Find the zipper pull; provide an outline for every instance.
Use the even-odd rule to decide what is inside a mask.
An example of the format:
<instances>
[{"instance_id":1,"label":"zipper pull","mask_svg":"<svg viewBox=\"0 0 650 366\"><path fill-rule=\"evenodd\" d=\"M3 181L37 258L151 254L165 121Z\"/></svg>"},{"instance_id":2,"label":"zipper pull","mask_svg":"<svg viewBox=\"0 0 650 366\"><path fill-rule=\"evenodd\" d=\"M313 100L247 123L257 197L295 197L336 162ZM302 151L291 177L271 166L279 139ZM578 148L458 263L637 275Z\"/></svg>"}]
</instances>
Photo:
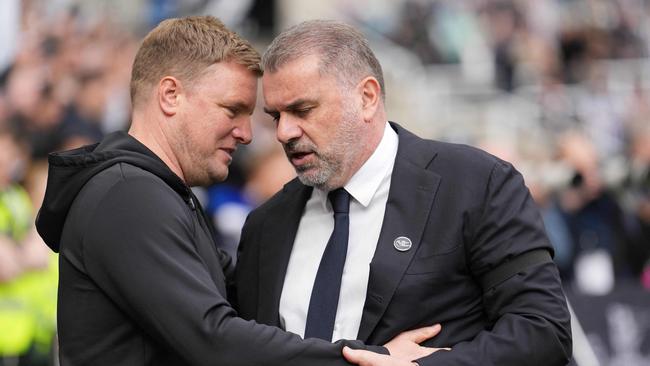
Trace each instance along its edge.
<instances>
[{"instance_id":1,"label":"zipper pull","mask_svg":"<svg viewBox=\"0 0 650 366\"><path fill-rule=\"evenodd\" d=\"M185 189L188 196L188 204L192 210L192 211L196 211L196 205L193 198L194 198L194 196L190 188L186 186L185 185Z\"/></svg>"}]
</instances>

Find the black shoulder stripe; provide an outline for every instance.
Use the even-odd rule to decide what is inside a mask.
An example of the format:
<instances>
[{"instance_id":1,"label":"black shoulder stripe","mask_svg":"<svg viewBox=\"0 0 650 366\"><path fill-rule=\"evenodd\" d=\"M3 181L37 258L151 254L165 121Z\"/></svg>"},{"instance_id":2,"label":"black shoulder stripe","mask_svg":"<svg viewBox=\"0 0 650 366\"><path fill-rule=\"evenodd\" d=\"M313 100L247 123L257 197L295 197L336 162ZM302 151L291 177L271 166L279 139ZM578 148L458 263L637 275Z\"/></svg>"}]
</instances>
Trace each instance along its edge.
<instances>
[{"instance_id":1,"label":"black shoulder stripe","mask_svg":"<svg viewBox=\"0 0 650 366\"><path fill-rule=\"evenodd\" d=\"M479 279L483 291L486 292L506 280L529 267L543 263L552 262L551 255L547 249L536 249L524 253L502 264L491 270Z\"/></svg>"}]
</instances>

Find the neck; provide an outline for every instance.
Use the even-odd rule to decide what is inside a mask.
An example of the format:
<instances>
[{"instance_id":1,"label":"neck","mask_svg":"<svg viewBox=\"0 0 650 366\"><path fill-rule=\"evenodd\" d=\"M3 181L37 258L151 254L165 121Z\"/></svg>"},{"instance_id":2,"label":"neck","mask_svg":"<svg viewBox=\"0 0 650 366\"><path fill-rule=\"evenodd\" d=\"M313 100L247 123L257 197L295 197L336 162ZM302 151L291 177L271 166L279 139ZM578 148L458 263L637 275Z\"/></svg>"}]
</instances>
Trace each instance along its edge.
<instances>
[{"instance_id":1,"label":"neck","mask_svg":"<svg viewBox=\"0 0 650 366\"><path fill-rule=\"evenodd\" d=\"M144 113L141 111L133 110L131 126L128 133L148 148L155 154L179 177L185 182L185 178L181 166L172 148L169 140L162 125L165 121L153 118L147 118L152 113Z\"/></svg>"},{"instance_id":2,"label":"neck","mask_svg":"<svg viewBox=\"0 0 650 366\"><path fill-rule=\"evenodd\" d=\"M355 166L354 173L360 169L375 151L382 140L385 128L385 120L373 122L369 127L368 137L362 145L363 149L360 155L361 157Z\"/></svg>"}]
</instances>

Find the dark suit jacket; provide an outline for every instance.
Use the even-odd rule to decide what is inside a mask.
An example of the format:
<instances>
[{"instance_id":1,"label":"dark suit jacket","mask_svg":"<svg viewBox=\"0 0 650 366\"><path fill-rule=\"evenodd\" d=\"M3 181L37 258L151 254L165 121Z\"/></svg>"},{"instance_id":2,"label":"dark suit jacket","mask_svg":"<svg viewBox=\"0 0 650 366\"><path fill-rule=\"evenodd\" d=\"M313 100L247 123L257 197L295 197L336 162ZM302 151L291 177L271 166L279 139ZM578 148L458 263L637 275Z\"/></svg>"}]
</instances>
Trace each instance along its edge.
<instances>
[{"instance_id":1,"label":"dark suit jacket","mask_svg":"<svg viewBox=\"0 0 650 366\"><path fill-rule=\"evenodd\" d=\"M383 225L371 266L368 288L358 339L371 344L383 344L402 331L436 323L442 323L442 333L423 344L435 347L453 347L451 352L441 351L418 361L422 365L566 365L571 354L570 318L556 266L551 262L528 267L489 290L483 290L476 281L491 269L520 254L540 248L552 251L537 209L520 175L510 164L479 150L466 146L424 140L393 123L400 139ZM294 179L265 204L250 214L243 230L237 272L238 304L240 316L279 327L279 302L292 245L305 204L312 190ZM394 249L394 239L401 236L410 238L414 246L403 253Z\"/></svg>"}]
</instances>

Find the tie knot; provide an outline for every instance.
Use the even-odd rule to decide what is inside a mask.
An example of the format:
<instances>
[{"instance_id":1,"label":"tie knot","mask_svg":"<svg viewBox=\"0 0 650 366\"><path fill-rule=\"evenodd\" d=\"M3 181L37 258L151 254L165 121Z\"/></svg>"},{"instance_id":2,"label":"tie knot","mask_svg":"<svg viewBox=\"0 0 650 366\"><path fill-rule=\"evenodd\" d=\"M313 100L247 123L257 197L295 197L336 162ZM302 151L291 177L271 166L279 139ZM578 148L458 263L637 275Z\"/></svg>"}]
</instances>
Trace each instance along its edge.
<instances>
[{"instance_id":1,"label":"tie knot","mask_svg":"<svg viewBox=\"0 0 650 366\"><path fill-rule=\"evenodd\" d=\"M332 206L334 213L349 213L349 206L350 196L348 192L343 188L339 188L330 192L328 195L328 198Z\"/></svg>"}]
</instances>

